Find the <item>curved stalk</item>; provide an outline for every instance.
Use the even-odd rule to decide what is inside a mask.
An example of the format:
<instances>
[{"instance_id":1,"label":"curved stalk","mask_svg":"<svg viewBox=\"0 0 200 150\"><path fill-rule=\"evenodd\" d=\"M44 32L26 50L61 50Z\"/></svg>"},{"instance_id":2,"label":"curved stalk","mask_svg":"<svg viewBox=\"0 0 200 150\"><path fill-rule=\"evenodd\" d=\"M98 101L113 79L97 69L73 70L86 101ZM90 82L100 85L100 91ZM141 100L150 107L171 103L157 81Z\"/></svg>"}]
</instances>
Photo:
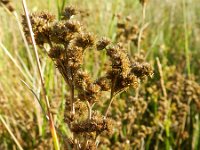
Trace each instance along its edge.
<instances>
[{"instance_id":1,"label":"curved stalk","mask_svg":"<svg viewBox=\"0 0 200 150\"><path fill-rule=\"evenodd\" d=\"M36 44L35 37L34 39L34 34L32 28L31 22L29 16L29 14L26 3L26 0L22 0L23 6L24 11L26 16L28 27L30 32L31 38L33 45L34 52L36 60L37 67L39 74L41 82L43 94L44 97L47 110L47 114L49 118L49 123L50 129L52 136L54 144L54 146L55 150L59 150L60 148L58 139L56 131L53 120L53 117L50 110L50 106L49 101L45 87L45 84L44 79L42 75L41 67L40 63L37 49Z\"/></svg>"}]
</instances>

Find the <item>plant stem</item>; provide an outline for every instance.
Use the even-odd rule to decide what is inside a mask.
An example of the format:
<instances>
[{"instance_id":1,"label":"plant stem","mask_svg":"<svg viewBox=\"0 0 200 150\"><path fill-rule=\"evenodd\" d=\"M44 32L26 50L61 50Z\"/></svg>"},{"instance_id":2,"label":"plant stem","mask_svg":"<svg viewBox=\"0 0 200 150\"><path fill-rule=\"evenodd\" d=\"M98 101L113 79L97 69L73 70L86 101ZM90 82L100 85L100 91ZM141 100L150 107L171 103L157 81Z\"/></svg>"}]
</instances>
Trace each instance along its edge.
<instances>
[{"instance_id":1,"label":"plant stem","mask_svg":"<svg viewBox=\"0 0 200 150\"><path fill-rule=\"evenodd\" d=\"M146 16L146 3L144 3L144 5L142 7L142 25L144 25Z\"/></svg>"},{"instance_id":2,"label":"plant stem","mask_svg":"<svg viewBox=\"0 0 200 150\"><path fill-rule=\"evenodd\" d=\"M112 103L114 99L113 92L111 92L110 100L105 112L104 117L104 119L106 119L108 112L109 108L110 108Z\"/></svg>"},{"instance_id":3,"label":"plant stem","mask_svg":"<svg viewBox=\"0 0 200 150\"><path fill-rule=\"evenodd\" d=\"M3 124L4 125L6 129L9 133L16 144L19 149L19 150L23 150L22 146L20 144L17 139L14 135L5 121L1 115L0 114L0 119Z\"/></svg>"},{"instance_id":4,"label":"plant stem","mask_svg":"<svg viewBox=\"0 0 200 150\"><path fill-rule=\"evenodd\" d=\"M161 81L160 85L161 83L161 87L163 94L163 95L166 101L167 98L167 94L165 86L164 81L163 75L162 66L158 57L156 59L159 73L160 75L160 83Z\"/></svg>"},{"instance_id":5,"label":"plant stem","mask_svg":"<svg viewBox=\"0 0 200 150\"><path fill-rule=\"evenodd\" d=\"M74 116L75 115L75 111L74 100L74 86L72 84L70 93L71 95L71 99L70 97L71 101L71 115Z\"/></svg>"},{"instance_id":6,"label":"plant stem","mask_svg":"<svg viewBox=\"0 0 200 150\"><path fill-rule=\"evenodd\" d=\"M92 107L91 107L89 102L87 100L86 102L88 110L88 120L91 120L92 116Z\"/></svg>"},{"instance_id":7,"label":"plant stem","mask_svg":"<svg viewBox=\"0 0 200 150\"><path fill-rule=\"evenodd\" d=\"M183 0L183 14L184 20L183 18L184 22L184 39L185 37L184 41L185 51L186 65L187 70L187 74L189 77L191 72L190 69L190 63L189 48L189 42L188 31L186 13L186 2L187 1Z\"/></svg>"},{"instance_id":8,"label":"plant stem","mask_svg":"<svg viewBox=\"0 0 200 150\"><path fill-rule=\"evenodd\" d=\"M139 32L138 39L137 47L138 53L140 52L141 44L141 40L143 31L146 27L145 28L145 24L146 10L146 2L143 6L142 4L142 23L141 28Z\"/></svg>"},{"instance_id":9,"label":"plant stem","mask_svg":"<svg viewBox=\"0 0 200 150\"><path fill-rule=\"evenodd\" d=\"M27 22L29 29L31 37L31 39L33 44L34 52L37 64L37 67L39 74L41 82L42 89L44 98L45 100L47 111L47 112L49 119L49 123L50 129L52 136L54 144L54 146L55 150L59 150L60 148L58 139L55 128L53 121L53 119L52 115L50 111L50 106L47 94L45 87L44 79L42 75L41 67L40 63L37 49L35 40L33 30L32 32L32 27L31 22L29 17L28 8L27 10L26 0L22 0L23 6L24 11L26 16Z\"/></svg>"},{"instance_id":10,"label":"plant stem","mask_svg":"<svg viewBox=\"0 0 200 150\"><path fill-rule=\"evenodd\" d=\"M13 14L14 15L18 25L20 33L24 42L27 52L29 60L34 70L34 62L31 54L30 49L28 45L28 43L24 34L23 31L21 24L20 25L20 20L16 11L14 11Z\"/></svg>"}]
</instances>

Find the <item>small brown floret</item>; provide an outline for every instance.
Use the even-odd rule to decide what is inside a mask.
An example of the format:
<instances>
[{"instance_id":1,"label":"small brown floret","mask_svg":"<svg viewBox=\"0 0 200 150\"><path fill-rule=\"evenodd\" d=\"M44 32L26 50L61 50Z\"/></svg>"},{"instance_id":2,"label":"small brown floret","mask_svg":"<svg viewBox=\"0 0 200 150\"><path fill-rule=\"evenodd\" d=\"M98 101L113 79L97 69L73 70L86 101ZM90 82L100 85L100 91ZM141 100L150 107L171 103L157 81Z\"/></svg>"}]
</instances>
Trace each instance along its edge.
<instances>
[{"instance_id":1,"label":"small brown floret","mask_svg":"<svg viewBox=\"0 0 200 150\"><path fill-rule=\"evenodd\" d=\"M110 44L110 40L109 39L104 37L105 38L103 38L97 42L96 46L97 50L102 50L106 48L106 46Z\"/></svg>"},{"instance_id":2,"label":"small brown floret","mask_svg":"<svg viewBox=\"0 0 200 150\"><path fill-rule=\"evenodd\" d=\"M63 19L67 19L67 20L71 18L72 16L77 14L77 12L75 8L71 6L67 6L69 7L66 7L62 15L63 15Z\"/></svg>"}]
</instances>

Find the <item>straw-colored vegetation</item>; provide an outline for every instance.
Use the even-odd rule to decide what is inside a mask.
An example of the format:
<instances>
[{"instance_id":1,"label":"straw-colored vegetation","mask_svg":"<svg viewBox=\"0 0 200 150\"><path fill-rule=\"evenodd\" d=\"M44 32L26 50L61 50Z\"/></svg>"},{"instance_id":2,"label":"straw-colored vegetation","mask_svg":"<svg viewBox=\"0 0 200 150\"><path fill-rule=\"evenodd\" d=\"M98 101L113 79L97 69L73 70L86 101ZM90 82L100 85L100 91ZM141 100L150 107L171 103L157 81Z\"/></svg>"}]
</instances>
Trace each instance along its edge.
<instances>
[{"instance_id":1,"label":"straw-colored vegetation","mask_svg":"<svg viewBox=\"0 0 200 150\"><path fill-rule=\"evenodd\" d=\"M57 0L53 1L47 0L18 1L0 0L0 150L25 149L36 150L51 149L60 150L64 149L71 150L116 150L120 149L131 150L150 150L175 149L196 150L200 149L200 73L199 69L200 63L200 6L198 0L92 0Z\"/></svg>"}]
</instances>

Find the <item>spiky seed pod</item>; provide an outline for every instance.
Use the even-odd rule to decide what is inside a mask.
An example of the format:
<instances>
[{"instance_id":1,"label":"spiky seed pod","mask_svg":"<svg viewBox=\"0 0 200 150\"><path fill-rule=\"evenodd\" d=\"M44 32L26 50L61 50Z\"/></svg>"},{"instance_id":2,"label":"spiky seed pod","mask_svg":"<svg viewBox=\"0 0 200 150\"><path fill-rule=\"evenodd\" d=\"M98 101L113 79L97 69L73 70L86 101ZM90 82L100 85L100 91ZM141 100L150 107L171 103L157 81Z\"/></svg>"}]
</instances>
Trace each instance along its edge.
<instances>
[{"instance_id":1,"label":"spiky seed pod","mask_svg":"<svg viewBox=\"0 0 200 150\"><path fill-rule=\"evenodd\" d=\"M96 83L97 84L100 86L102 91L107 91L111 89L111 81L105 76L106 77L102 77L97 80Z\"/></svg>"},{"instance_id":2,"label":"spiky seed pod","mask_svg":"<svg viewBox=\"0 0 200 150\"><path fill-rule=\"evenodd\" d=\"M75 77L75 85L78 89L82 90L86 90L86 89L88 85L88 84L92 83L91 77L90 77L88 73L82 71L78 71Z\"/></svg>"},{"instance_id":3,"label":"spiky seed pod","mask_svg":"<svg viewBox=\"0 0 200 150\"><path fill-rule=\"evenodd\" d=\"M117 93L122 91L126 89L131 86L135 88L137 87L138 83L137 78L134 74L130 74L126 77L124 78L123 76L119 75L117 76L115 75L116 71L113 73L113 71L109 71L111 72L108 72L108 79L109 79L113 82L115 83L111 83L115 86L112 87L113 92Z\"/></svg>"},{"instance_id":4,"label":"spiky seed pod","mask_svg":"<svg viewBox=\"0 0 200 150\"><path fill-rule=\"evenodd\" d=\"M92 81L89 75L85 72L78 71L75 77L75 85L79 92L78 97L83 101L87 101L92 104L93 103L97 101L100 95L100 93L101 87L97 84L92 82Z\"/></svg>"},{"instance_id":5,"label":"spiky seed pod","mask_svg":"<svg viewBox=\"0 0 200 150\"><path fill-rule=\"evenodd\" d=\"M72 6L68 6L68 8L67 6L62 14L63 18L61 19L66 19L67 20L71 18L72 16L77 14L77 10L73 7Z\"/></svg>"},{"instance_id":6,"label":"spiky seed pod","mask_svg":"<svg viewBox=\"0 0 200 150\"><path fill-rule=\"evenodd\" d=\"M106 49L107 51L107 55L111 58L112 64L112 68L113 74L119 75L119 74L124 78L126 78L129 74L131 69L130 66L130 61L127 54L123 48L122 49L122 45L118 44L118 45L110 47Z\"/></svg>"},{"instance_id":7,"label":"spiky seed pod","mask_svg":"<svg viewBox=\"0 0 200 150\"><path fill-rule=\"evenodd\" d=\"M150 76L150 78L153 74L153 70L150 64L148 63L144 63L146 62L142 63L134 62L136 63L132 64L131 71L133 73L139 78L143 78L147 76L147 77Z\"/></svg>"},{"instance_id":8,"label":"spiky seed pod","mask_svg":"<svg viewBox=\"0 0 200 150\"><path fill-rule=\"evenodd\" d=\"M67 21L62 21L54 23L51 28L49 35L52 42L59 44L67 45L69 44L71 40L75 38L75 33L79 32L81 27L80 23L77 21L73 21L69 20Z\"/></svg>"},{"instance_id":9,"label":"spiky seed pod","mask_svg":"<svg viewBox=\"0 0 200 150\"><path fill-rule=\"evenodd\" d=\"M94 119L93 117L91 120L87 120L79 123L74 123L71 128L71 130L75 133L93 132L97 132L95 133L99 134L104 131L110 132L111 128L111 124L110 120L106 119L105 121L105 119L97 118Z\"/></svg>"},{"instance_id":10,"label":"spiky seed pod","mask_svg":"<svg viewBox=\"0 0 200 150\"><path fill-rule=\"evenodd\" d=\"M43 45L44 43L48 43L49 41L50 24L55 21L55 16L50 14L46 12L43 12L39 13L34 13L30 15L30 19L32 26L36 42L39 45ZM27 39L28 39L29 42L31 42L30 34L27 23L26 16L24 15L22 15L22 23L24 28L23 28Z\"/></svg>"},{"instance_id":11,"label":"spiky seed pod","mask_svg":"<svg viewBox=\"0 0 200 150\"><path fill-rule=\"evenodd\" d=\"M80 34L76 37L74 41L74 45L75 45L84 49L87 49L85 48L90 47L94 45L94 37L89 33L82 33Z\"/></svg>"},{"instance_id":12,"label":"spiky seed pod","mask_svg":"<svg viewBox=\"0 0 200 150\"><path fill-rule=\"evenodd\" d=\"M98 101L99 97L101 96L100 89L101 89L99 85L91 83L89 85L88 83L85 90L79 90L78 98L79 96L80 100L84 101L88 101L91 105L92 104Z\"/></svg>"},{"instance_id":13,"label":"spiky seed pod","mask_svg":"<svg viewBox=\"0 0 200 150\"><path fill-rule=\"evenodd\" d=\"M73 69L74 70L78 70L82 64L83 60L83 49L81 47L73 46L75 45L70 45L67 50L66 56L66 60L65 65Z\"/></svg>"},{"instance_id":14,"label":"spiky seed pod","mask_svg":"<svg viewBox=\"0 0 200 150\"><path fill-rule=\"evenodd\" d=\"M53 46L50 50L48 54L50 58L57 59L61 59L65 56L64 55L65 50L63 46L59 45L54 45L56 46Z\"/></svg>"},{"instance_id":15,"label":"spiky seed pod","mask_svg":"<svg viewBox=\"0 0 200 150\"><path fill-rule=\"evenodd\" d=\"M69 20L68 21L64 21L66 22L64 23L68 31L68 32L73 33L80 32L81 28L81 25L79 21Z\"/></svg>"},{"instance_id":16,"label":"spiky seed pod","mask_svg":"<svg viewBox=\"0 0 200 150\"><path fill-rule=\"evenodd\" d=\"M100 92L100 88L101 89L99 85L97 84L89 84L86 89L89 93L96 93Z\"/></svg>"},{"instance_id":17,"label":"spiky seed pod","mask_svg":"<svg viewBox=\"0 0 200 150\"><path fill-rule=\"evenodd\" d=\"M106 45L107 47L110 43L111 42L108 38L104 37L103 38L99 40L96 44L97 51L98 50L102 50L106 48Z\"/></svg>"}]
</instances>

